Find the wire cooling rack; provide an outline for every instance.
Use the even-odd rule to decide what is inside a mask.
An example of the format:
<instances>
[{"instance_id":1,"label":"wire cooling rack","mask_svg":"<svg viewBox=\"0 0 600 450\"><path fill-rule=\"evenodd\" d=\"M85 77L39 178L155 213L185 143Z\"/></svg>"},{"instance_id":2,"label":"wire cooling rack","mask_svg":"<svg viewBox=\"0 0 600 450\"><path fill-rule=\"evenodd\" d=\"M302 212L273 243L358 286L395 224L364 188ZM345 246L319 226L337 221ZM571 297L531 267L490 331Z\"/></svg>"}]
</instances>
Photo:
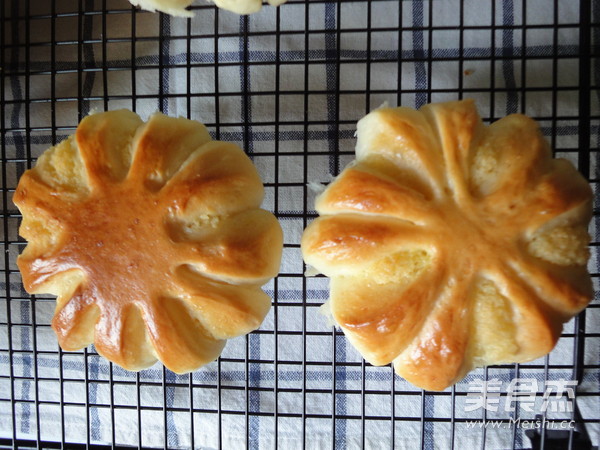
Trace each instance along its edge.
<instances>
[{"instance_id":1,"label":"wire cooling rack","mask_svg":"<svg viewBox=\"0 0 600 450\"><path fill-rule=\"evenodd\" d=\"M363 115L380 104L419 106L428 102L474 97L486 123L515 111L537 118L557 155L572 160L596 190L600 116L598 96L599 64L600 2L588 0L402 1L296 1L244 18L199 1L193 8L196 16L189 20L135 10L124 0L4 0L0 10L0 110L2 173L2 266L0 310L0 447L5 448L109 448L132 447L197 448L458 448L597 448L599 428L599 349L600 313L597 297L586 311L567 325L556 349L547 357L527 364L491 367L475 371L455 387L439 393L423 392L394 376L391 367L370 367L318 311L329 292L325 277L305 278L299 247L302 230L315 215L309 182L327 182L353 158L355 123ZM246 337L230 341L220 359L191 375L177 376L159 366L137 373L128 373L100 358L92 348L72 353L61 352L49 325L55 300L24 292L14 260L25 244L17 235L20 216L11 199L19 177L45 149L67 137L90 110L132 108L145 118L156 110L205 122L215 138L240 144L258 167L266 187L265 207L276 214L285 230L284 256L280 276L265 287L274 305L262 328ZM590 270L598 288L596 205L592 234ZM563 382L563 406L550 405L546 387ZM508 408L515 386L533 386L528 397Z\"/></svg>"}]
</instances>

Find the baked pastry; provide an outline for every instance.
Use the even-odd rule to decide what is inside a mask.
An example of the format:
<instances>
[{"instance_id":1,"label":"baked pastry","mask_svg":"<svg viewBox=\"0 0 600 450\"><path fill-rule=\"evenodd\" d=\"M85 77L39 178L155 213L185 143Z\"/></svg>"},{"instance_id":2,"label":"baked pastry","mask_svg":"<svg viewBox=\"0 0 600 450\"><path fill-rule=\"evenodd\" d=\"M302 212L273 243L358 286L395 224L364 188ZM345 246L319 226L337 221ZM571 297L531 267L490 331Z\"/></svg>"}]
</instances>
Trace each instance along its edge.
<instances>
[{"instance_id":1,"label":"baked pastry","mask_svg":"<svg viewBox=\"0 0 600 450\"><path fill-rule=\"evenodd\" d=\"M484 127L472 100L425 105L418 111L404 107L376 109L358 122L356 158L316 199L316 210L320 216L307 227L301 243L305 262L330 278L330 308L334 319L367 362L380 366L392 362L396 372L410 382L428 390L442 390L460 380L469 370L483 365L531 361L551 351L560 335L563 323L582 310L592 298L592 286L587 266L592 193L589 185L569 161L554 158L535 121L516 113Z\"/></svg>"},{"instance_id":2,"label":"baked pastry","mask_svg":"<svg viewBox=\"0 0 600 450\"><path fill-rule=\"evenodd\" d=\"M193 17L193 13L187 9L193 2L193 0L129 0L132 4L148 11L160 11L174 16L189 17ZM216 6L243 15L259 12L262 7L262 0L213 0ZM277 6L285 2L287 0L267 0L270 5Z\"/></svg>"},{"instance_id":3,"label":"baked pastry","mask_svg":"<svg viewBox=\"0 0 600 450\"><path fill-rule=\"evenodd\" d=\"M259 327L270 307L270 298L260 286L278 273L282 248L282 232L277 220L270 212L259 209L264 192L257 170L243 151L233 144L211 140L206 128L199 122L156 114L145 123L132 111L120 110L90 115L82 120L74 135L43 153L34 168L25 172L19 181L13 200L24 216L19 232L29 242L17 261L26 291L33 294L48 293L58 296L52 326L64 351L77 350L94 343L99 354L128 370L139 370L160 361L173 372L182 373L191 371L219 357L227 339L247 333Z\"/></svg>"}]
</instances>

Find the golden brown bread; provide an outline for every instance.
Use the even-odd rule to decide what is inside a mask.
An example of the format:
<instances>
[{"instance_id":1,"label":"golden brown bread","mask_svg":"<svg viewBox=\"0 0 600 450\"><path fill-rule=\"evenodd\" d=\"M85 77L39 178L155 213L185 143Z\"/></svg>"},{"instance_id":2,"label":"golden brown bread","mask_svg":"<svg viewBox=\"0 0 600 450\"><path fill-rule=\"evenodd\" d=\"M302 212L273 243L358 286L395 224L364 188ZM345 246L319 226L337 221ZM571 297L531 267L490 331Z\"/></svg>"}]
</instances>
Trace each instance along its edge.
<instances>
[{"instance_id":1,"label":"golden brown bread","mask_svg":"<svg viewBox=\"0 0 600 450\"><path fill-rule=\"evenodd\" d=\"M139 370L159 361L178 374L191 371L219 357L227 339L247 333L259 327L270 307L270 297L259 287L278 273L282 247L282 231L274 215L260 208L264 192L258 173L249 158L236 145L211 140L206 129L200 122L154 114L146 124L133 112L122 110L90 115L81 121L75 135L40 155L35 167L21 177L13 200L24 216L19 232L29 243L17 261L27 291L34 294L49 293L59 296L52 324L63 350L77 350L94 343L98 353L128 370Z\"/></svg>"},{"instance_id":2,"label":"golden brown bread","mask_svg":"<svg viewBox=\"0 0 600 450\"><path fill-rule=\"evenodd\" d=\"M588 183L568 161L554 158L535 121L522 115L511 115L485 127L471 100L427 105L417 111L407 108L380 108L358 122L356 160L338 176L315 201L319 217L308 226L301 241L305 262L331 278L330 307L333 317L356 348L374 366L393 362L396 372L415 385L432 390L442 390L460 380L471 369L483 365L530 361L551 351L561 333L563 323L582 310L592 298L592 283L586 268L589 238L586 228L591 218L592 192Z\"/></svg>"},{"instance_id":3,"label":"golden brown bread","mask_svg":"<svg viewBox=\"0 0 600 450\"><path fill-rule=\"evenodd\" d=\"M146 10L163 12L174 16L189 17L193 17L193 13L187 9L193 2L193 0L129 0L132 4ZM262 0L212 0L218 7L240 14L251 14L259 11L262 7ZM287 0L267 0L270 5L277 6L285 2Z\"/></svg>"}]
</instances>

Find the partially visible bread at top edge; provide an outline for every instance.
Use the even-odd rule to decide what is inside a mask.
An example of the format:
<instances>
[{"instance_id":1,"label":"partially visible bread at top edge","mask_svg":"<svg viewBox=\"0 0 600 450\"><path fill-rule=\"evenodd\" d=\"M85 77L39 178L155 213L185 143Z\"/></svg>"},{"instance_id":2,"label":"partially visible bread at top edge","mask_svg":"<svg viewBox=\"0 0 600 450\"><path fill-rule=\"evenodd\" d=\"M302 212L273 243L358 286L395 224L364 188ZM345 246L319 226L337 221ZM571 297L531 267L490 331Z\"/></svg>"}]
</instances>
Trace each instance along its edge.
<instances>
[{"instance_id":1,"label":"partially visible bread at top edge","mask_svg":"<svg viewBox=\"0 0 600 450\"><path fill-rule=\"evenodd\" d=\"M193 2L193 0L129 0L132 4L146 10L163 12L174 16L187 17L194 17L193 12L187 9ZM242 15L251 14L260 11L262 7L262 0L214 0L215 5L226 10ZM286 0L268 0L269 5L276 6L285 3Z\"/></svg>"},{"instance_id":2,"label":"partially visible bread at top edge","mask_svg":"<svg viewBox=\"0 0 600 450\"><path fill-rule=\"evenodd\" d=\"M192 17L194 16L193 12L187 9L193 2L193 0L129 0L133 5L152 12L158 11L175 16L184 17Z\"/></svg>"}]
</instances>

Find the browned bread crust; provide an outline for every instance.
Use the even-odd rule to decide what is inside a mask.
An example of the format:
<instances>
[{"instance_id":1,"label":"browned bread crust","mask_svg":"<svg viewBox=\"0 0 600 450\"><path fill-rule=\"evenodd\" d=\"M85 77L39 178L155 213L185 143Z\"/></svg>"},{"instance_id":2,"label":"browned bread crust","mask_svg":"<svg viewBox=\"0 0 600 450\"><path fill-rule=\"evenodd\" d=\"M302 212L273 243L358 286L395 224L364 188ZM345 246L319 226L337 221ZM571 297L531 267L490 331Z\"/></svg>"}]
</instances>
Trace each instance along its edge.
<instances>
[{"instance_id":1,"label":"browned bread crust","mask_svg":"<svg viewBox=\"0 0 600 450\"><path fill-rule=\"evenodd\" d=\"M270 307L270 298L259 287L278 273L282 249L282 231L274 215L260 208L264 193L258 173L249 158L236 145L211 140L206 128L198 122L155 114L145 123L133 112L122 110L91 115L82 120L73 136L45 152L34 167L21 177L13 200L24 216L19 233L30 242L17 260L26 291L34 294L49 293L59 296L52 324L63 350L77 350L94 343L97 351L108 359L129 370L140 370L160 360L167 368L179 373L191 371L218 357L227 339L247 333L259 327Z\"/></svg>"},{"instance_id":2,"label":"browned bread crust","mask_svg":"<svg viewBox=\"0 0 600 450\"><path fill-rule=\"evenodd\" d=\"M407 108L383 108L373 111L358 123L356 159L316 200L316 209L320 216L307 227L301 243L305 262L331 278L330 307L333 317L366 360L377 366L393 362L396 372L415 385L432 390L442 390L461 379L471 369L482 365L530 361L550 352L561 333L563 323L583 309L592 297L592 283L586 268L589 238L587 228L591 215L592 192L589 185L569 161L554 158L535 121L523 115L512 115L484 127L472 100L426 105L418 111Z\"/></svg>"}]
</instances>

